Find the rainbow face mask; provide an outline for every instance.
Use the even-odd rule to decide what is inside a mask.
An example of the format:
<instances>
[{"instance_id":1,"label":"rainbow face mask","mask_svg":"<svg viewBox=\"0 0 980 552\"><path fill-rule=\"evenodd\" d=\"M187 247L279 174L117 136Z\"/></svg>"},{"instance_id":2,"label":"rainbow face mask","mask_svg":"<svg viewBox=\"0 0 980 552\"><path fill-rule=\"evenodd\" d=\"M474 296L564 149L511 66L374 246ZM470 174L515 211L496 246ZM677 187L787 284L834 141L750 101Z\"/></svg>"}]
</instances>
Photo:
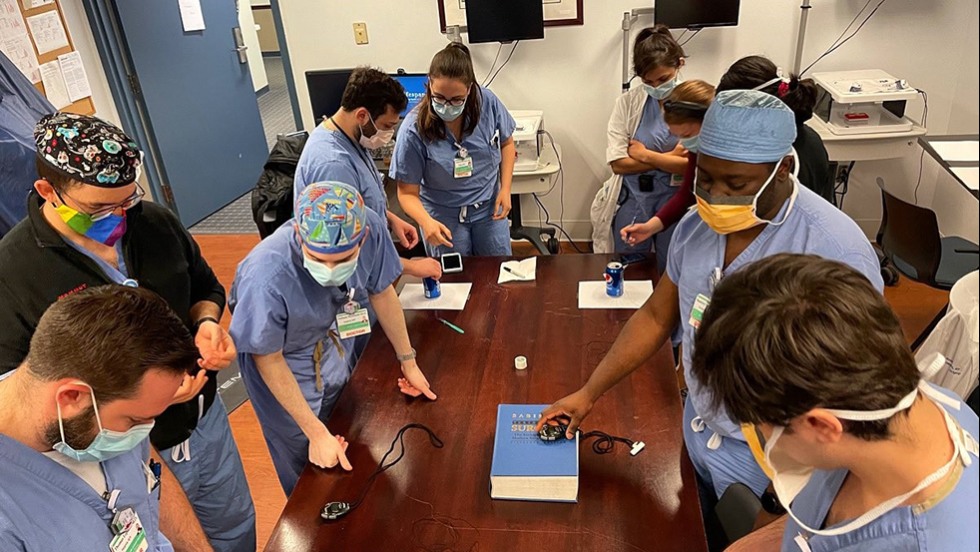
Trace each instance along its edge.
<instances>
[{"instance_id":1,"label":"rainbow face mask","mask_svg":"<svg viewBox=\"0 0 980 552\"><path fill-rule=\"evenodd\" d=\"M120 216L111 212L97 217L78 211L69 207L63 201L55 209L60 218L75 232L111 247L125 234L127 228L125 212Z\"/></svg>"}]
</instances>

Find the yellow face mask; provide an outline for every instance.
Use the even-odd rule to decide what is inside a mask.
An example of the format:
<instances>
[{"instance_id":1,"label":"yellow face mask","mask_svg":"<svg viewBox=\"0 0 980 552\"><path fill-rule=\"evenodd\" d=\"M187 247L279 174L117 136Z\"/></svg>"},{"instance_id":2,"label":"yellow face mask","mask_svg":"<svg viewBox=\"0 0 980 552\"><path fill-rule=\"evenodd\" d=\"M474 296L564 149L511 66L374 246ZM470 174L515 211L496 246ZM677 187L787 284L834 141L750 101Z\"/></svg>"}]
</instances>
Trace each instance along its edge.
<instances>
[{"instance_id":1,"label":"yellow face mask","mask_svg":"<svg viewBox=\"0 0 980 552\"><path fill-rule=\"evenodd\" d=\"M730 196L714 198L698 187L696 177L694 184L694 191L699 215L712 230L721 235L727 235L748 229L763 224L781 225L786 219L795 203L798 190L795 178L793 180L793 189L790 199L790 204L782 220L778 223L759 218L757 214L757 205L758 199L773 181L779 169L779 162L767 180L754 196Z\"/></svg>"},{"instance_id":2,"label":"yellow face mask","mask_svg":"<svg viewBox=\"0 0 980 552\"><path fill-rule=\"evenodd\" d=\"M759 430L754 424L747 423L741 425L741 430L752 453L755 459L768 478L772 479L774 475L774 471L766 459L764 447L764 438Z\"/></svg>"}]
</instances>

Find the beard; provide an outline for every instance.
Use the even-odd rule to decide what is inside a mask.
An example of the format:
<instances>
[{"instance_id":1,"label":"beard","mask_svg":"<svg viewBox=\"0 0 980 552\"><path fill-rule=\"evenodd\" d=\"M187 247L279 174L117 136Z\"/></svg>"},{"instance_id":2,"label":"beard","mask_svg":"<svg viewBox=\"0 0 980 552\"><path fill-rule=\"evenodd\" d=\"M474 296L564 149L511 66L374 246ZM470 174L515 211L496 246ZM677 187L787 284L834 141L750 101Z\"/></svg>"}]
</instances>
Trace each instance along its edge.
<instances>
[{"instance_id":1,"label":"beard","mask_svg":"<svg viewBox=\"0 0 980 552\"><path fill-rule=\"evenodd\" d=\"M64 442L74 450L84 450L93 442L98 432L97 425L95 420L94 409L90 406L77 416L67 419L63 419L64 435ZM57 419L45 428L43 436L44 443L52 445L63 441Z\"/></svg>"}]
</instances>

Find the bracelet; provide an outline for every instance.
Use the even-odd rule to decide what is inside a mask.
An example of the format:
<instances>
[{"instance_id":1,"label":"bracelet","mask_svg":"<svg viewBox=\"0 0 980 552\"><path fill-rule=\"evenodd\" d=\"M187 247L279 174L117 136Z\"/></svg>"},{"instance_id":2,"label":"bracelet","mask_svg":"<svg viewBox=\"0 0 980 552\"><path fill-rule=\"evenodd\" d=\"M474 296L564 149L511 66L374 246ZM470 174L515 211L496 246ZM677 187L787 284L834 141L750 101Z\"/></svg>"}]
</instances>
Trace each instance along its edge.
<instances>
[{"instance_id":1,"label":"bracelet","mask_svg":"<svg viewBox=\"0 0 980 552\"><path fill-rule=\"evenodd\" d=\"M412 348L411 352L407 354L403 355L396 355L397 360L400 362L405 362L416 358L416 349Z\"/></svg>"},{"instance_id":2,"label":"bracelet","mask_svg":"<svg viewBox=\"0 0 980 552\"><path fill-rule=\"evenodd\" d=\"M205 316L195 321L193 326L196 332L204 322L213 322L220 325L219 320L211 316Z\"/></svg>"}]
</instances>

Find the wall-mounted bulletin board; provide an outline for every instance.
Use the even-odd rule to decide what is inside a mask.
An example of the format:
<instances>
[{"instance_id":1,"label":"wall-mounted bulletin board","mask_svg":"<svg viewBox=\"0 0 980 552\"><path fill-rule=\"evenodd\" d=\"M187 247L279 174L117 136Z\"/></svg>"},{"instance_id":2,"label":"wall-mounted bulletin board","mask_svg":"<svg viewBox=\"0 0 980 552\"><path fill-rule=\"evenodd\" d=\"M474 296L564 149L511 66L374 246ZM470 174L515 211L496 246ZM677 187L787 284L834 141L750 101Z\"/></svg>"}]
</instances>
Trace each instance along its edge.
<instances>
[{"instance_id":1,"label":"wall-mounted bulletin board","mask_svg":"<svg viewBox=\"0 0 980 552\"><path fill-rule=\"evenodd\" d=\"M75 49L64 19L58 0L0 0L0 49L28 78L34 85L59 110L88 115L95 114L88 78L80 56Z\"/></svg>"}]
</instances>

